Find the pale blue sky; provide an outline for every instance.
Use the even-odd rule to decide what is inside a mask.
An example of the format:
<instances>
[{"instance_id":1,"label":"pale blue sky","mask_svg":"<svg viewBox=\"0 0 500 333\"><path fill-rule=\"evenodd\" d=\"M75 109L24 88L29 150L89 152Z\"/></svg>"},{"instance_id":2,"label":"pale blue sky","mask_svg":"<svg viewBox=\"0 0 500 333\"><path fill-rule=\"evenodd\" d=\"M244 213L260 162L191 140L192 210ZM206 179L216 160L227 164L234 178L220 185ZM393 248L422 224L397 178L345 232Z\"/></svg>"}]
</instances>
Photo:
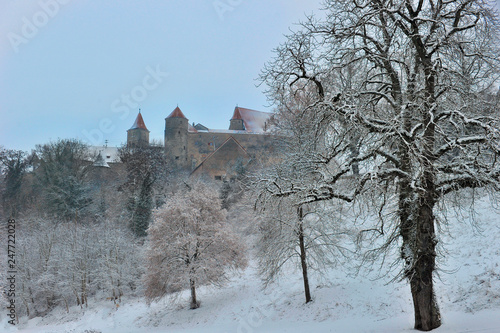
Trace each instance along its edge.
<instances>
[{"instance_id":1,"label":"pale blue sky","mask_svg":"<svg viewBox=\"0 0 500 333\"><path fill-rule=\"evenodd\" d=\"M163 1L123 0L118 2L90 0L0 0L0 111L2 118L0 125L0 145L14 149L30 150L35 144L63 138L78 138L90 144L103 144L105 138L114 147L125 142L127 129L132 125L140 107L152 139L163 139L164 119L178 104L189 120L216 129L227 128L235 105L263 111L271 111L261 88L257 88L255 80L264 64L273 56L271 50L281 42L291 26L320 7L320 0L168 0Z\"/></svg>"}]
</instances>

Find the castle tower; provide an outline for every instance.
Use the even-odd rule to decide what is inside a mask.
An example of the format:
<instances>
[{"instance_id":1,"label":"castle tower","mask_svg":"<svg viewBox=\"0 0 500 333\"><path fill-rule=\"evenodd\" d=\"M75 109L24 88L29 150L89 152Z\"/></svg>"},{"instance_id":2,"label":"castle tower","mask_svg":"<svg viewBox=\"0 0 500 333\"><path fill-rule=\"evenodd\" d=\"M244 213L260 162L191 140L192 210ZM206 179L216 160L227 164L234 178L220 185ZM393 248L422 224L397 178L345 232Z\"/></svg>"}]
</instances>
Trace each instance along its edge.
<instances>
[{"instance_id":1,"label":"castle tower","mask_svg":"<svg viewBox=\"0 0 500 333\"><path fill-rule=\"evenodd\" d=\"M236 106L234 111L233 116L230 121L230 125L229 130L245 130L244 122L242 117L239 111L239 108L237 107Z\"/></svg>"},{"instance_id":2,"label":"castle tower","mask_svg":"<svg viewBox=\"0 0 500 333\"><path fill-rule=\"evenodd\" d=\"M179 168L185 168L189 167L188 158L188 120L181 111L179 107L176 107L172 113L165 119L165 151L168 159L169 159Z\"/></svg>"},{"instance_id":3,"label":"castle tower","mask_svg":"<svg viewBox=\"0 0 500 333\"><path fill-rule=\"evenodd\" d=\"M134 123L131 128L127 132L127 147L132 148L145 147L149 146L149 135L150 131L147 128L141 115L140 111Z\"/></svg>"}]
</instances>

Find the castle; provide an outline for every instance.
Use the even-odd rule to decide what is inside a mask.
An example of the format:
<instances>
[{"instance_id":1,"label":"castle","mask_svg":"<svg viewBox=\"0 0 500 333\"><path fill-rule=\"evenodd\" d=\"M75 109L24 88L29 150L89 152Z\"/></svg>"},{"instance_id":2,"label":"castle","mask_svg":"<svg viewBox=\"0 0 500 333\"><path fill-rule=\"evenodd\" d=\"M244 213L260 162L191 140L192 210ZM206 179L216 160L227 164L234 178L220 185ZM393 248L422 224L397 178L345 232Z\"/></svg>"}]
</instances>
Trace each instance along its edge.
<instances>
[{"instance_id":1,"label":"castle","mask_svg":"<svg viewBox=\"0 0 500 333\"><path fill-rule=\"evenodd\" d=\"M273 138L270 132L270 124L272 120L272 114L244 108L236 106L228 130L209 129L201 124L191 124L180 109L176 107L165 120L164 144L166 157L178 171L188 171L192 175L207 175L212 178L218 180L230 179L234 178L236 173L235 169L240 166L245 167L258 160L266 163L274 149ZM127 147L144 147L149 145L149 133L140 111L133 125L127 132Z\"/></svg>"}]
</instances>

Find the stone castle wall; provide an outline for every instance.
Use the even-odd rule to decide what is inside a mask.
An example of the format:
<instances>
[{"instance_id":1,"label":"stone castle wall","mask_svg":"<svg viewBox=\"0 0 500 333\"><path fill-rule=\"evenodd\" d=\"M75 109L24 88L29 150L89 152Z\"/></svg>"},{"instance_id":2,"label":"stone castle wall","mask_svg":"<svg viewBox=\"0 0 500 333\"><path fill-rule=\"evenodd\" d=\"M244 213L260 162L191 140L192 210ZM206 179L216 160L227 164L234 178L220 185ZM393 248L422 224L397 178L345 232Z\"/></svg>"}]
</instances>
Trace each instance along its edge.
<instances>
[{"instance_id":1,"label":"stone castle wall","mask_svg":"<svg viewBox=\"0 0 500 333\"><path fill-rule=\"evenodd\" d=\"M137 129L133 130L128 130L127 133L127 146L132 147L145 147L149 145L149 133L147 130L141 129Z\"/></svg>"},{"instance_id":2,"label":"stone castle wall","mask_svg":"<svg viewBox=\"0 0 500 333\"><path fill-rule=\"evenodd\" d=\"M272 136L266 134L236 133L225 132L221 133L213 132L202 132L194 133L188 132L188 158L192 170L207 158L212 153L220 147L228 138L233 137L246 151L252 159L261 159L265 157L264 154L269 153L274 149L272 143L273 139ZM237 158L234 154L233 156L229 156L229 158ZM225 153L231 155L229 151Z\"/></svg>"}]
</instances>

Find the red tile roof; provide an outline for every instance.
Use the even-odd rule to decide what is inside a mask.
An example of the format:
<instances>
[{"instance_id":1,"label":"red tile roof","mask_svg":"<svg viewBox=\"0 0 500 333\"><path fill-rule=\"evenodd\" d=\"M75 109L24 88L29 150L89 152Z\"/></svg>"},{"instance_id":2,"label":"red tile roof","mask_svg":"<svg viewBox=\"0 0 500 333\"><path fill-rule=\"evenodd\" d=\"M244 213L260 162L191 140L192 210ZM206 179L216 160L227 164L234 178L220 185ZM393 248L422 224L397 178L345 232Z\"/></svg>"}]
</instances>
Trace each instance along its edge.
<instances>
[{"instance_id":1,"label":"red tile roof","mask_svg":"<svg viewBox=\"0 0 500 333\"><path fill-rule=\"evenodd\" d=\"M242 119L244 123L245 129L246 131L251 132L257 133L261 132L265 132L269 121L272 115L271 113L263 112L244 108L236 107L233 116L231 120L236 119Z\"/></svg>"},{"instance_id":2,"label":"red tile roof","mask_svg":"<svg viewBox=\"0 0 500 333\"><path fill-rule=\"evenodd\" d=\"M188 125L188 132L195 133L199 132L198 131L193 125L189 124Z\"/></svg>"},{"instance_id":3,"label":"red tile roof","mask_svg":"<svg viewBox=\"0 0 500 333\"><path fill-rule=\"evenodd\" d=\"M166 118L185 118L187 119L182 112L178 106L173 110L173 112Z\"/></svg>"},{"instance_id":4,"label":"red tile roof","mask_svg":"<svg viewBox=\"0 0 500 333\"><path fill-rule=\"evenodd\" d=\"M231 120L236 120L243 119L239 111L240 108L239 107L235 107L235 109L232 117Z\"/></svg>"},{"instance_id":5,"label":"red tile roof","mask_svg":"<svg viewBox=\"0 0 500 333\"><path fill-rule=\"evenodd\" d=\"M142 117L140 111L134 123L130 129L135 129L139 128L143 129L148 130L146 126Z\"/></svg>"}]
</instances>

